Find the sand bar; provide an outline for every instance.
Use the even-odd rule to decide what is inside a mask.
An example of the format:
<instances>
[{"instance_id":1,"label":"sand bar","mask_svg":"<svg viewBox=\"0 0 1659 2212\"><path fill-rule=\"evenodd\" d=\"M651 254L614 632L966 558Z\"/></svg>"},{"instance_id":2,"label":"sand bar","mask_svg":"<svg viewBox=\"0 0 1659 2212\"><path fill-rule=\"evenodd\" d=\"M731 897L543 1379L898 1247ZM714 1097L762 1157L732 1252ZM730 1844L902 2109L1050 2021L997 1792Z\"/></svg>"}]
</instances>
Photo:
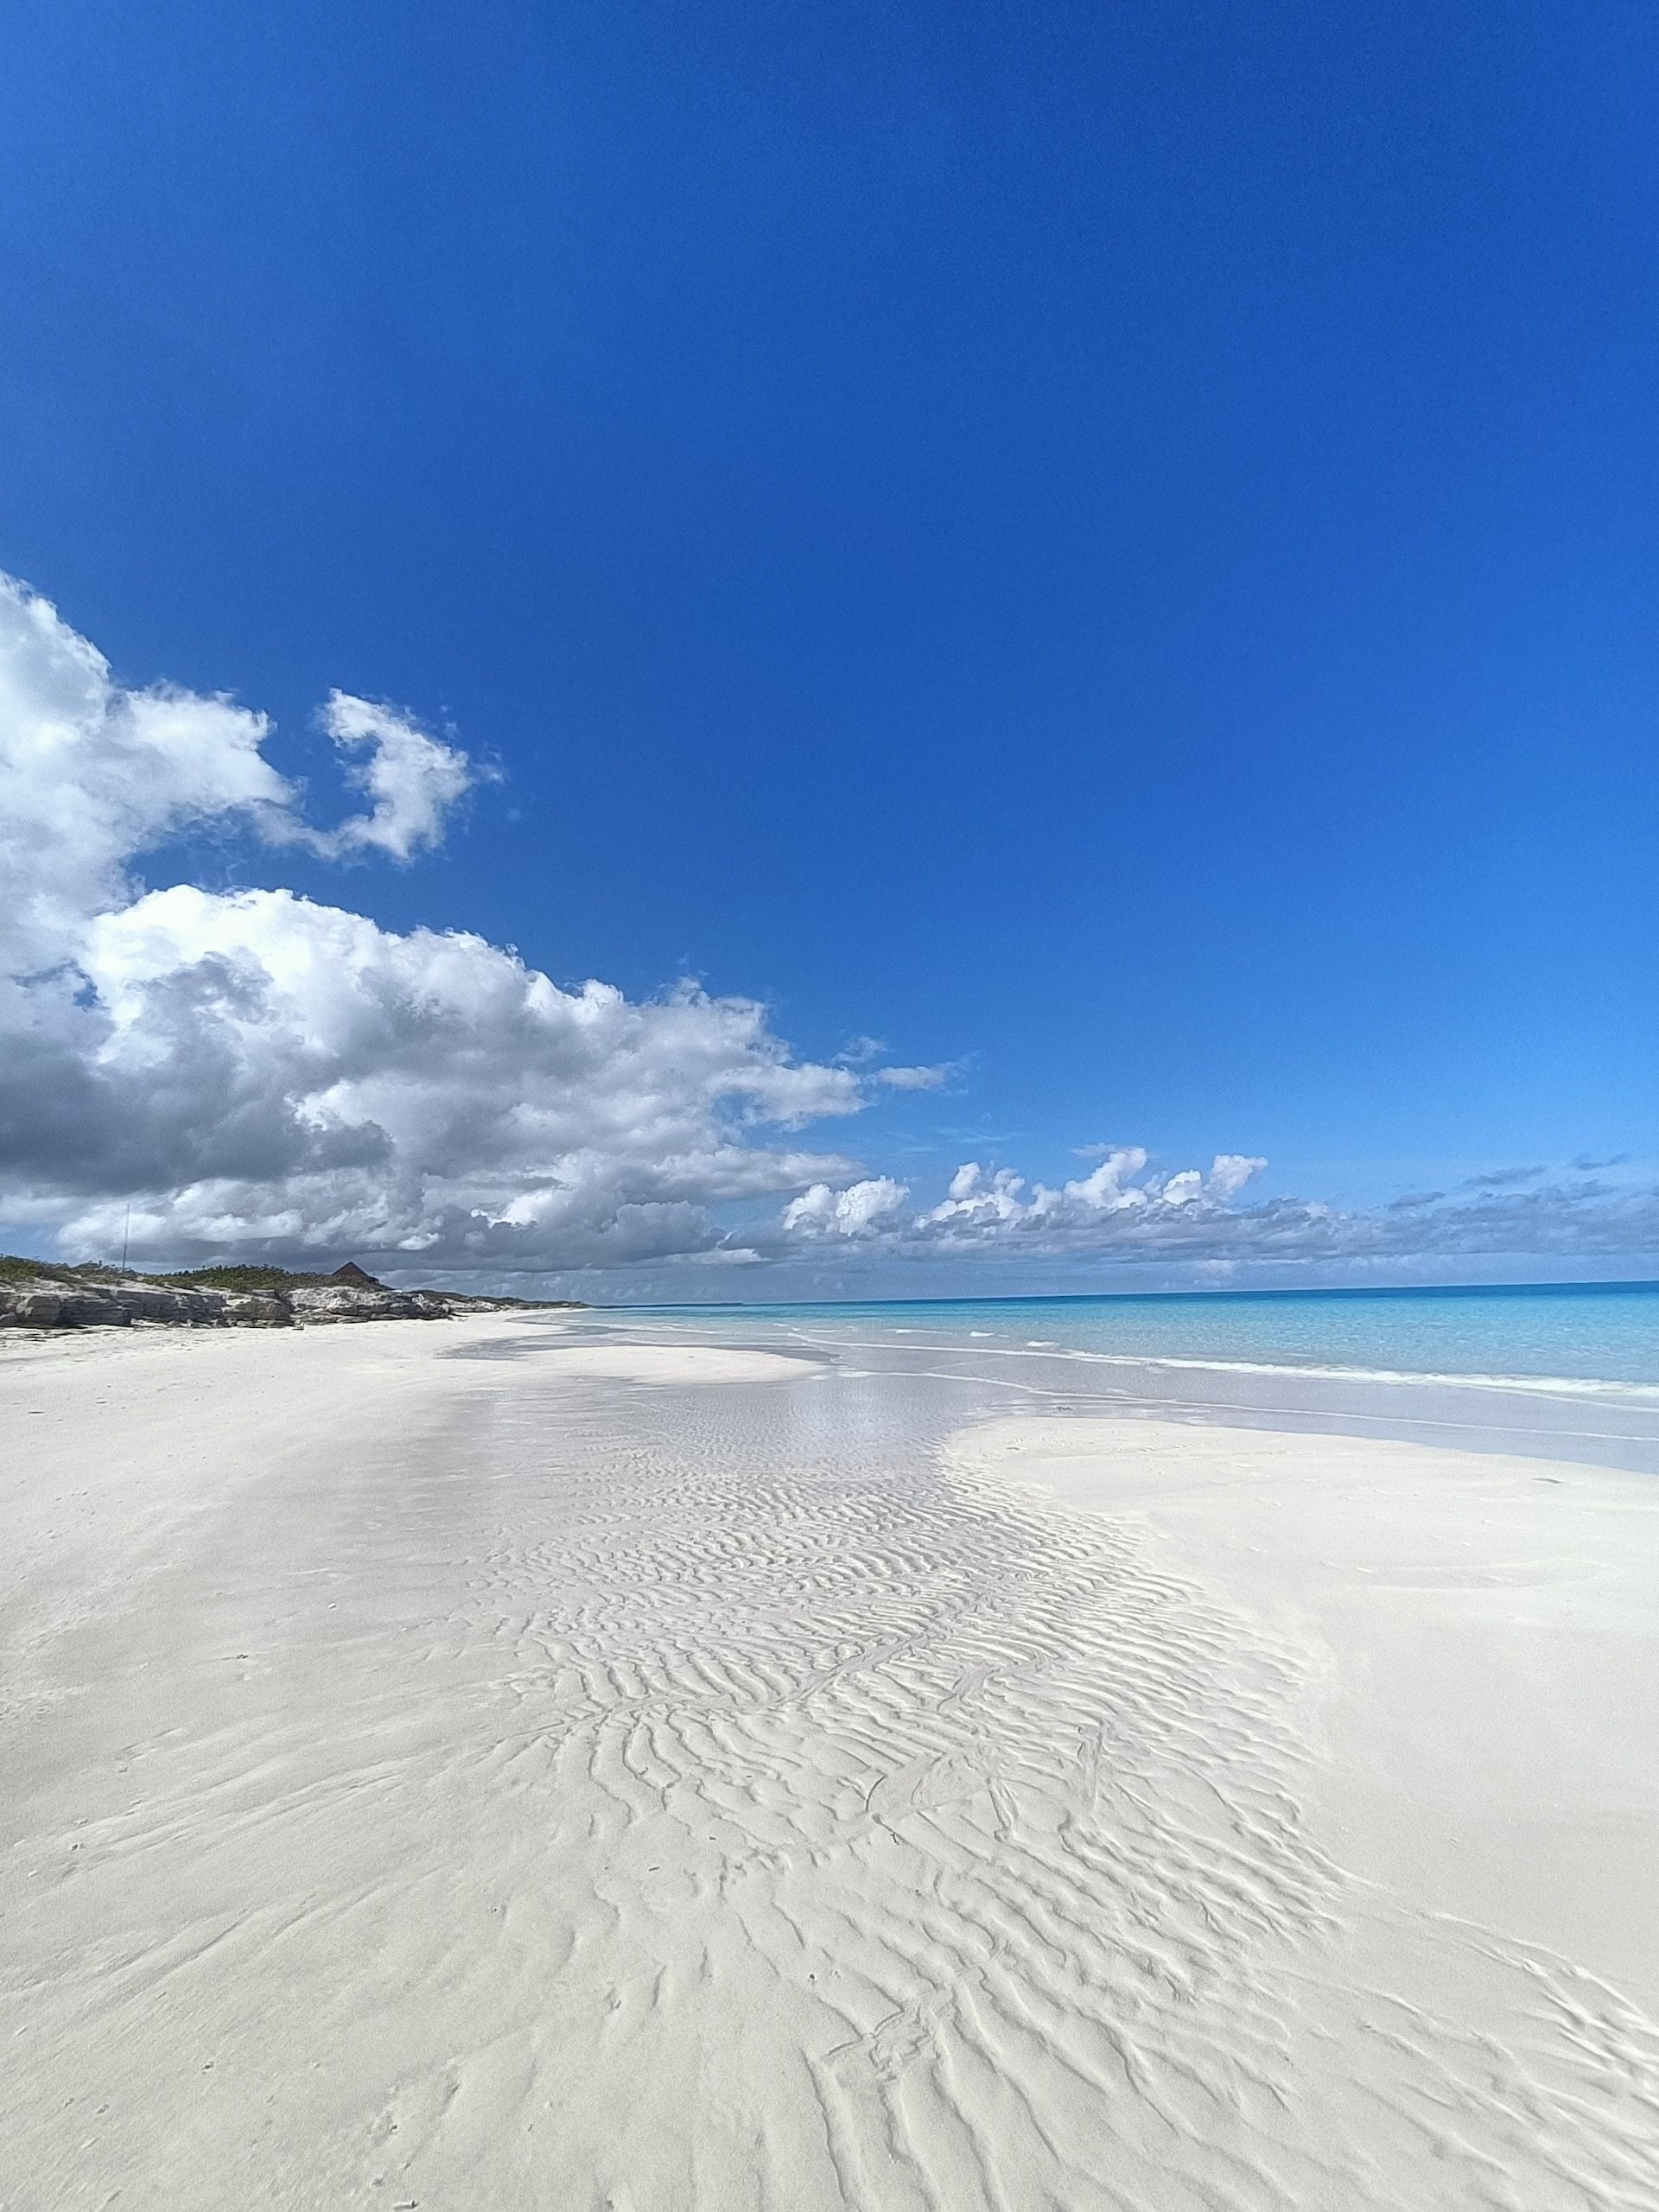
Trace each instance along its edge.
<instances>
[{"instance_id":1,"label":"sand bar","mask_svg":"<svg viewBox=\"0 0 1659 2212\"><path fill-rule=\"evenodd\" d=\"M959 1422L958 1399L766 1351L483 1319L288 1335L147 1335L27 1347L0 1360L6 1489L3 1872L6 2200L23 2209L151 2205L904 2208L1649 2207L1659 2199L1659 2038L1655 2036L1653 1607L1659 1530L1643 1477L1165 1422Z\"/></svg>"},{"instance_id":2,"label":"sand bar","mask_svg":"<svg viewBox=\"0 0 1659 2212\"><path fill-rule=\"evenodd\" d=\"M1231 1598L1305 1656L1305 1708L1298 1726L1319 1756L1308 1770L1304 1813L1342 1864L1443 1913L1494 1922L1594 1967L1659 2008L1659 1484L1650 1476L1376 1440L1139 1421L1010 1421L984 1424L954 1440L952 1459L1065 1505L1152 1532L1151 1554Z\"/></svg>"}]
</instances>

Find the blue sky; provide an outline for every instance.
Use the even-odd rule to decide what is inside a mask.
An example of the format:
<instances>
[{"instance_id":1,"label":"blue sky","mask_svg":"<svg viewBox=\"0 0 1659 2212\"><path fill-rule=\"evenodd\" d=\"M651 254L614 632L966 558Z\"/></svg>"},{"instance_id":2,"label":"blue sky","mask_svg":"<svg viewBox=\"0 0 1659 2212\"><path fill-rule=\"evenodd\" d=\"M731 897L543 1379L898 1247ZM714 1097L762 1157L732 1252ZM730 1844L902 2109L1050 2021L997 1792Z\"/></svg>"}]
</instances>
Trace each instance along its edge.
<instances>
[{"instance_id":1,"label":"blue sky","mask_svg":"<svg viewBox=\"0 0 1659 2212\"><path fill-rule=\"evenodd\" d=\"M1249 1197L1360 1210L1521 1169L1650 1186L1656 1169L1656 534L1659 22L1643 7L1044 7L214 9L16 9L0 103L0 566L48 596L126 683L232 694L273 718L264 756L323 813L353 804L317 709L333 690L400 708L475 764L467 801L415 865L372 838L355 846L164 808L129 884L285 887L382 926L475 931L566 986L599 976L640 1003L683 976L755 999L804 1063L940 1067L934 1087L869 1086L859 1116L803 1141L843 1162L823 1183L887 1178L930 1209L965 1160L1058 1185L1090 1173L1086 1146L1144 1147L1143 1182L1235 1154L1267 1159ZM1388 1274L1644 1272L1652 1216L1621 1213L1568 1248L1386 1244L1363 1265ZM915 1263L855 1238L795 1262L770 1249L755 1197L687 1190L714 1226L796 1287ZM50 1173L20 1166L10 1213L37 1241L65 1217ZM657 1291L685 1279L671 1237L629 1279ZM1112 1278L1110 1251L1065 1257L1065 1284ZM105 1163L74 1188L166 1184ZM1052 1261L1033 1245L1018 1287L1044 1287Z\"/></svg>"}]
</instances>

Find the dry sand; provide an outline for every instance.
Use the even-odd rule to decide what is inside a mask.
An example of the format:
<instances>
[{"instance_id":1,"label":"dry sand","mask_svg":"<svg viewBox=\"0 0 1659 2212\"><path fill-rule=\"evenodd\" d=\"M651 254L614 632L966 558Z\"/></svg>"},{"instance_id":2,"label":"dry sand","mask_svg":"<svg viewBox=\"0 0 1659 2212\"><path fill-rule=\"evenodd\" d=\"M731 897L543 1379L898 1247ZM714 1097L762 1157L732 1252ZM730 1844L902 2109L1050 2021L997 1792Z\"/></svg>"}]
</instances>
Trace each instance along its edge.
<instances>
[{"instance_id":1,"label":"dry sand","mask_svg":"<svg viewBox=\"0 0 1659 2212\"><path fill-rule=\"evenodd\" d=\"M1659 2201L1655 1610L1659 1522L1643 1478L1337 1440L1120 1421L998 1421L950 1437L944 1407L821 1363L480 1319L289 1335L160 1333L14 1348L0 1356L4 1497L3 2201L11 2208L416 2205L437 2212L1146 2208L1146 2212L1654 2207Z\"/></svg>"}]
</instances>

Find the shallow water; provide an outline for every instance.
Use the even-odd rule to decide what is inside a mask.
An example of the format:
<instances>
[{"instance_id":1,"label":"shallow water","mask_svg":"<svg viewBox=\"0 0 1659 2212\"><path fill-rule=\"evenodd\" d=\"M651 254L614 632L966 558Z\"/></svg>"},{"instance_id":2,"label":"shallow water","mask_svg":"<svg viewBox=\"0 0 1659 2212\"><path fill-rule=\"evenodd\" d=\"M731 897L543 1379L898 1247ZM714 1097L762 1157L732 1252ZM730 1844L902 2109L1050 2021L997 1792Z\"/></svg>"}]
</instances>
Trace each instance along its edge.
<instances>
[{"instance_id":1,"label":"shallow water","mask_svg":"<svg viewBox=\"0 0 1659 2212\"><path fill-rule=\"evenodd\" d=\"M1295 1431L1398 1438L1467 1450L1511 1452L1659 1474L1659 1383L1449 1369L1453 1345L1432 1319L1410 1324L1431 1369L1389 1368L1380 1346L1351 1364L1243 1357L1256 1321L1230 1314L1213 1325L1235 1357L1202 1351L1211 1309L1231 1300L1047 1301L1043 1329L1032 1321L1036 1302L592 1310L576 1324L590 1335L741 1345L833 1359L842 1370L960 1382L988 1411L1173 1417ZM1491 1314L1477 1321L1463 1338L1517 1363L1526 1343L1562 1364L1569 1333L1613 1344L1593 1317L1609 1310L1619 1315L1618 1352L1600 1363L1659 1372L1647 1332L1659 1330L1659 1289L1536 1295L1538 1308L1573 1309L1573 1321L1511 1325L1500 1349ZM1313 1323L1294 1325L1274 1312L1267 1325L1305 1347L1328 1323L1322 1299ZM1340 1300L1343 1331L1356 1328L1355 1312L1390 1300ZM1185 1349L1153 1353L1127 1348L1146 1332ZM1152 1319L1103 1311L1144 1306ZM1455 1320L1465 1303L1455 1294L1446 1301ZM1494 1308L1525 1303L1496 1297ZM1389 1355L1403 1348L1398 1329Z\"/></svg>"},{"instance_id":2,"label":"shallow water","mask_svg":"<svg viewBox=\"0 0 1659 2212\"><path fill-rule=\"evenodd\" d=\"M1659 1283L1397 1290L1149 1295L641 1309L697 1317L719 1313L812 1331L851 1329L866 1337L1003 1349L1046 1349L1091 1357L1387 1374L1398 1373L1642 1385L1659 1389Z\"/></svg>"}]
</instances>

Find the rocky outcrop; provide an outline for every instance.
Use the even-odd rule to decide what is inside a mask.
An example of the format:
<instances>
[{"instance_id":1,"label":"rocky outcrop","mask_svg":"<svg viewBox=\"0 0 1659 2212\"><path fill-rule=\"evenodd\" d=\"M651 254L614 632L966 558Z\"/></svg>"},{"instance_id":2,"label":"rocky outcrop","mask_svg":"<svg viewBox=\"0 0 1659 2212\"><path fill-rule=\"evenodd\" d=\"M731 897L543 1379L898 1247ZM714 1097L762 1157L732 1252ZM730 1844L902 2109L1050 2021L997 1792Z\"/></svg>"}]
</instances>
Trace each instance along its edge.
<instances>
[{"instance_id":1,"label":"rocky outcrop","mask_svg":"<svg viewBox=\"0 0 1659 2212\"><path fill-rule=\"evenodd\" d=\"M55 1287L25 1287L0 1288L0 1325L47 1328L65 1325L63 1310L67 1300Z\"/></svg>"},{"instance_id":2,"label":"rocky outcrop","mask_svg":"<svg viewBox=\"0 0 1659 2212\"><path fill-rule=\"evenodd\" d=\"M381 1319L442 1318L452 1312L476 1307L476 1301L452 1301L428 1293L401 1293L379 1285L369 1289L331 1283L314 1287L296 1288L285 1294L296 1320L308 1325L358 1322Z\"/></svg>"},{"instance_id":3,"label":"rocky outcrop","mask_svg":"<svg viewBox=\"0 0 1659 2212\"><path fill-rule=\"evenodd\" d=\"M0 1283L0 1327L47 1330L154 1324L165 1325L283 1327L390 1319L439 1319L466 1313L516 1310L517 1301L497 1301L433 1291L398 1292L366 1278L329 1281L270 1291L236 1291L149 1281L140 1278L82 1276L69 1273Z\"/></svg>"},{"instance_id":4,"label":"rocky outcrop","mask_svg":"<svg viewBox=\"0 0 1659 2212\"><path fill-rule=\"evenodd\" d=\"M284 1300L276 1295L178 1288L138 1281L107 1282L41 1279L33 1282L0 1287L0 1327L60 1328L131 1325L135 1321L181 1325L289 1326L295 1318Z\"/></svg>"},{"instance_id":5,"label":"rocky outcrop","mask_svg":"<svg viewBox=\"0 0 1659 2212\"><path fill-rule=\"evenodd\" d=\"M294 1316L285 1300L280 1294L252 1293L214 1293L221 1305L220 1320L224 1325L243 1326L292 1326Z\"/></svg>"}]
</instances>

